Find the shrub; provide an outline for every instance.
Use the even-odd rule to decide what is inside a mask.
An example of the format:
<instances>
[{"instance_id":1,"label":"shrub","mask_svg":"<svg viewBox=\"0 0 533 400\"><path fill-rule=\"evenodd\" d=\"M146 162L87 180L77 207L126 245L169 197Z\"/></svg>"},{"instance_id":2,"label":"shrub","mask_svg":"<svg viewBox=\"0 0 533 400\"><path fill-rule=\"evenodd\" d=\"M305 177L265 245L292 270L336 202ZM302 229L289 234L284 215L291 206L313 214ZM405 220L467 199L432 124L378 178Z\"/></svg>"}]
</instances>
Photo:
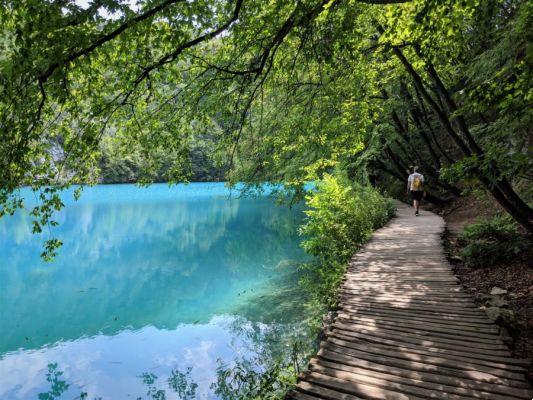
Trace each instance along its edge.
<instances>
[{"instance_id":1,"label":"shrub","mask_svg":"<svg viewBox=\"0 0 533 400\"><path fill-rule=\"evenodd\" d=\"M498 215L490 219L482 219L466 227L459 237L459 244L464 247L461 252L461 257L467 266L476 267L491 266L511 261L525 246L525 242L519 234L517 230L517 225L505 216Z\"/></svg>"},{"instance_id":2,"label":"shrub","mask_svg":"<svg viewBox=\"0 0 533 400\"><path fill-rule=\"evenodd\" d=\"M374 188L353 183L343 176L331 175L325 175L323 179L317 183L316 189L307 196L306 222L301 228L301 234L306 237L303 243L304 250L314 256L314 261L304 266L308 273L304 279L304 283L313 293L319 302L329 306L333 305L337 288L350 258L367 240L375 229L383 225L391 218L395 211L391 201L379 194Z\"/></svg>"}]
</instances>

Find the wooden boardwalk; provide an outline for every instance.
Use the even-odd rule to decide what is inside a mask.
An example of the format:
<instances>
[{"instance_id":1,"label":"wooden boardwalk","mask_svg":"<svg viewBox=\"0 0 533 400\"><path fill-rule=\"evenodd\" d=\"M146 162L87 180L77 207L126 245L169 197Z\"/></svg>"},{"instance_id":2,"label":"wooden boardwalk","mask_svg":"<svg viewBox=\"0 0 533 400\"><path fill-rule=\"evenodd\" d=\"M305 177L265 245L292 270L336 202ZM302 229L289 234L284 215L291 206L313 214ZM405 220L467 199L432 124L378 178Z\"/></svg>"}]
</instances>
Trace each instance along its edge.
<instances>
[{"instance_id":1,"label":"wooden boardwalk","mask_svg":"<svg viewBox=\"0 0 533 400\"><path fill-rule=\"evenodd\" d=\"M340 289L339 310L334 320L326 329L326 339L322 341L317 356L310 361L307 371L301 374L297 387L286 398L299 400L338 399L347 400L360 399L532 399L533 395L524 379L525 360L513 359L499 335L499 330L474 303L468 294L462 290L445 257L441 241L444 223L440 216L424 211L416 218L410 207L398 202L398 216L385 227L377 231L367 245L353 257Z\"/></svg>"}]
</instances>

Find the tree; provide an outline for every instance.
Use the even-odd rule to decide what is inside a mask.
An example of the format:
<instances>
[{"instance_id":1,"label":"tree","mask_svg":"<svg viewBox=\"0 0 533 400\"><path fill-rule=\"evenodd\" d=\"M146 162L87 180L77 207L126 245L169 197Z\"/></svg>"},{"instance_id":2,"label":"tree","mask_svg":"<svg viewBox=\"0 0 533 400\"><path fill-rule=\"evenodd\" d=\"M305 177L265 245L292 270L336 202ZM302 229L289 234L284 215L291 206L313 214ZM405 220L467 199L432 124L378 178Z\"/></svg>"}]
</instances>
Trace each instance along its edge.
<instances>
[{"instance_id":1,"label":"tree","mask_svg":"<svg viewBox=\"0 0 533 400\"><path fill-rule=\"evenodd\" d=\"M532 230L532 209L527 203L531 179L531 158L527 155L531 125L531 60L529 46L532 5L525 1L471 0L461 2L428 0L317 0L254 2L246 0L220 1L145 0L134 10L123 0L95 0L84 10L72 0L45 2L39 0L3 1L0 21L4 27L0 63L0 210L2 215L24 206L16 190L22 185L53 186L42 194L42 205L34 210L36 231L49 222L54 211L62 206L56 190L74 182L97 182L105 140L111 140L140 153L147 181L155 177L163 164L168 171L164 179L179 181L190 177L192 149L209 136L214 156L231 182L282 182L300 194L304 182L336 168L345 169L353 180L382 182L386 175L403 181L407 166L419 163L430 178L431 200L440 204L474 186L481 185L522 225Z\"/></svg>"}]
</instances>

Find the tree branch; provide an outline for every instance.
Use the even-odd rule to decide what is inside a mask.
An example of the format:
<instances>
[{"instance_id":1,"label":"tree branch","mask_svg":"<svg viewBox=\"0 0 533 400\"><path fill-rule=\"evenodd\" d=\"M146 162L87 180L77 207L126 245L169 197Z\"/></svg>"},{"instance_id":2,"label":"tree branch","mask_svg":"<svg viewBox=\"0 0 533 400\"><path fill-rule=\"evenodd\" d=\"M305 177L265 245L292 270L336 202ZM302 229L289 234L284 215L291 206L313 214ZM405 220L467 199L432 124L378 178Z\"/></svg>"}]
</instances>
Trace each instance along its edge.
<instances>
[{"instance_id":1,"label":"tree branch","mask_svg":"<svg viewBox=\"0 0 533 400\"><path fill-rule=\"evenodd\" d=\"M89 46L81 50L75 52L69 55L61 61L56 62L49 66L47 70L38 77L39 81L46 82L55 71L59 68L70 63L75 60L83 56L88 55L93 51L104 44L114 39L127 29L136 24L152 17L161 11L176 3L182 2L186 2L186 0L166 0L159 5L127 21L111 32L102 36Z\"/></svg>"}]
</instances>

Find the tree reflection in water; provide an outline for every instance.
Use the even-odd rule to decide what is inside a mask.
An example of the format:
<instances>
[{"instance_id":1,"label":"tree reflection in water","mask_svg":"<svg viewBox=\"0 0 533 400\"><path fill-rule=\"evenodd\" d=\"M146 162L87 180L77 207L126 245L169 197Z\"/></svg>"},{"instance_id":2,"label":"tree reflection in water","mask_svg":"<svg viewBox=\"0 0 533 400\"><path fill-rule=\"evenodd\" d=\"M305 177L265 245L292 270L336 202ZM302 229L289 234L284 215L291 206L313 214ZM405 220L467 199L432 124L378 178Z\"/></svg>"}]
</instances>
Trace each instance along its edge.
<instances>
[{"instance_id":1,"label":"tree reflection in water","mask_svg":"<svg viewBox=\"0 0 533 400\"><path fill-rule=\"evenodd\" d=\"M54 264L42 265L38 258L41 242L31 235L27 218L21 213L0 225L0 258L10 261L0 269L5 288L0 294L3 311L0 316L0 364L9 372L0 378L0 398L74 399L93 400L95 395L110 398L174 399L181 398L253 398L254 393L265 393L269 384L284 368L296 370L291 353L297 339L307 343L299 323L308 314L304 308L305 292L298 288L298 264L306 261L296 233L302 218L302 207L287 208L278 206L273 198L228 199L205 193L205 187L190 185L192 192L177 198L160 185L145 193L129 186L93 188L93 198L72 206L62 214L58 235L68 239ZM284 379L290 383L292 373Z\"/></svg>"},{"instance_id":2,"label":"tree reflection in water","mask_svg":"<svg viewBox=\"0 0 533 400\"><path fill-rule=\"evenodd\" d=\"M190 376L192 369L190 366L185 372L175 369L170 372L170 376L165 383L167 384L162 386L158 381L158 376L153 373L145 372L139 376L147 390L145 400L167 400L168 393L175 393L182 400L191 400L195 399L198 384L193 381ZM59 400L67 391L71 385L63 377L63 371L60 370L57 363L52 363L48 365L48 372L46 373L47 381L50 385L49 391L38 393L38 400ZM89 400L88 392L82 392L74 399L85 400ZM101 400L101 397L95 397L90 400ZM143 400L143 397L137 397L137 400Z\"/></svg>"},{"instance_id":3,"label":"tree reflection in water","mask_svg":"<svg viewBox=\"0 0 533 400\"><path fill-rule=\"evenodd\" d=\"M293 385L300 370L309 361L306 357L316 345L316 334L302 318L305 301L305 292L295 293L299 273L282 279L274 279L273 284L278 288L266 294L258 293L235 311L240 317L233 319L229 327L233 337L240 339L234 351L235 357L232 361L217 360L216 379L209 387L218 400L281 399L289 387ZM146 389L145 395L135 398L139 400L163 400L178 399L191 400L196 398L198 385L191 377L192 367L187 367L184 371L177 368L171 370L168 377L162 378L151 372L144 372L139 377ZM59 369L57 363L48 365L47 381L50 385L50 390L39 395L39 400L51 400L60 399L62 394L71 386L62 377L63 373ZM99 400L99 398L89 398L87 393L83 392L77 397L82 400ZM256 309L260 307L272 307L271 313L267 313ZM295 302L295 296L301 300Z\"/></svg>"}]
</instances>

